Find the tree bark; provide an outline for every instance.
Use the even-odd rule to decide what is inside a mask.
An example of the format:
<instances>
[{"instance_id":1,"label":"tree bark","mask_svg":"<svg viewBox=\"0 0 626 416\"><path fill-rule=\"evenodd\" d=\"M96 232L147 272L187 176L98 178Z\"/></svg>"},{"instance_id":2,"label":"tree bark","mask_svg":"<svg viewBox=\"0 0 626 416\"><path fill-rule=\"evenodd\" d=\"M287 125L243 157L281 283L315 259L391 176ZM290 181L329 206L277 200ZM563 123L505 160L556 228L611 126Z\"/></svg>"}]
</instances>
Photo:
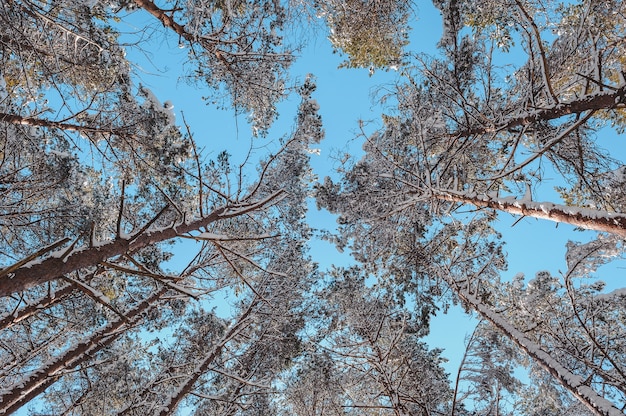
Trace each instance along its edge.
<instances>
[{"instance_id":1,"label":"tree bark","mask_svg":"<svg viewBox=\"0 0 626 416\"><path fill-rule=\"evenodd\" d=\"M134 0L134 3L141 8L145 10L161 21L164 26L172 30L180 36L191 43L195 43L196 40L193 35L188 32L187 31L184 26L178 23L174 20L172 16L167 15L165 11L157 6L155 3L149 0Z\"/></svg>"},{"instance_id":2,"label":"tree bark","mask_svg":"<svg viewBox=\"0 0 626 416\"><path fill-rule=\"evenodd\" d=\"M569 391L594 414L600 416L624 416L624 413L603 397L599 395L591 388L582 384L582 378L572 373L555 360L538 345L527 337L523 333L512 326L502 317L488 307L465 289L461 288L453 281L446 279L448 284L459 297L468 304L485 319L489 321L514 343L523 350L537 363L554 377L563 387Z\"/></svg>"},{"instance_id":3,"label":"tree bark","mask_svg":"<svg viewBox=\"0 0 626 416\"><path fill-rule=\"evenodd\" d=\"M619 107L624 108L626 101L626 83L609 92L600 92L588 95L576 100L560 103L552 107L528 112L524 114L511 118L503 123L484 126L478 126L459 130L446 135L449 137L458 138L509 130L518 127L542 121L546 121L553 120L568 115L581 113L592 110L602 110L611 109Z\"/></svg>"},{"instance_id":4,"label":"tree bark","mask_svg":"<svg viewBox=\"0 0 626 416\"><path fill-rule=\"evenodd\" d=\"M0 272L0 296L5 296L25 290L83 268L97 265L111 258L155 244L175 238L183 234L198 230L220 220L236 217L263 208L280 195L283 191L279 191L260 201L217 208L207 216L193 221L158 229L149 229L127 237L120 237L107 243L72 250L68 253L64 253L65 249L54 252L48 257L42 260L35 260L27 263L9 273Z\"/></svg>"},{"instance_id":5,"label":"tree bark","mask_svg":"<svg viewBox=\"0 0 626 416\"><path fill-rule=\"evenodd\" d=\"M432 190L432 196L436 199L473 205L480 208L488 208L508 213L514 215L520 215L562 223L566 223L580 228L610 233L626 238L626 214L614 213L599 210L559 205L548 202L536 202L524 199L516 199L512 197L501 198L471 193L465 193L449 190Z\"/></svg>"},{"instance_id":6,"label":"tree bark","mask_svg":"<svg viewBox=\"0 0 626 416\"><path fill-rule=\"evenodd\" d=\"M156 306L158 301L169 289L165 285L125 314L126 319L118 319L109 323L91 336L72 347L55 360L35 371L25 378L23 382L6 393L0 396L0 414L10 414L16 411L40 394L62 377L64 370L74 368L117 339L123 332L122 327L129 328L138 323L143 313Z\"/></svg>"},{"instance_id":7,"label":"tree bark","mask_svg":"<svg viewBox=\"0 0 626 416\"><path fill-rule=\"evenodd\" d=\"M31 302L21 309L11 313L7 314L0 318L0 331L8 328L30 317L62 300L75 290L75 286L68 284L55 291L54 293L50 293Z\"/></svg>"},{"instance_id":8,"label":"tree bark","mask_svg":"<svg viewBox=\"0 0 626 416\"><path fill-rule=\"evenodd\" d=\"M145 10L161 22L163 26L168 28L175 32L179 37L184 39L191 44L199 44L207 51L215 54L215 55L226 67L230 68L230 64L226 59L223 52L217 49L218 41L205 36L200 37L189 32L185 27L185 26L177 22L172 16L167 14L166 11L158 7L155 3L150 0L134 0L134 3L141 8Z\"/></svg>"}]
</instances>

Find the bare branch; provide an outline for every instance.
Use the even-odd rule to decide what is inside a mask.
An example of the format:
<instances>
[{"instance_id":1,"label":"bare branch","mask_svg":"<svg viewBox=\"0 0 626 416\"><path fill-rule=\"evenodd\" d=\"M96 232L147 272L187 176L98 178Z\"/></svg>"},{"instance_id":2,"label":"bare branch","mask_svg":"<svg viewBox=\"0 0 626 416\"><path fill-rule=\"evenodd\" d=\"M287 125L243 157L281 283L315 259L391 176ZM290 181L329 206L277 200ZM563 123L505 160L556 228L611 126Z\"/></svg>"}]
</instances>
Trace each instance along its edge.
<instances>
[{"instance_id":1,"label":"bare branch","mask_svg":"<svg viewBox=\"0 0 626 416\"><path fill-rule=\"evenodd\" d=\"M559 101L552 87L549 67L542 39L538 28L533 18L528 13L520 1L521 0L515 0L516 4L526 19L530 24L532 28L536 43L541 59L540 63L541 63L542 74L545 86L554 104L557 105Z\"/></svg>"}]
</instances>

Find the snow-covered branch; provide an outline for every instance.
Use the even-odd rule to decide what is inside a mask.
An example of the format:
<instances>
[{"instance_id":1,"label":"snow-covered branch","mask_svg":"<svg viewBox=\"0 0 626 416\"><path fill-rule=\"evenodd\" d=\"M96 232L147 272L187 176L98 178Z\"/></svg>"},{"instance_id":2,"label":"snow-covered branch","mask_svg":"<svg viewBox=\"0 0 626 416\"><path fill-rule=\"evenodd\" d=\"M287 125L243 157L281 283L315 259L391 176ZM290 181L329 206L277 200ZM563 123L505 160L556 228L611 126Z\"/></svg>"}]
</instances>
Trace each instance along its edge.
<instances>
[{"instance_id":1,"label":"snow-covered branch","mask_svg":"<svg viewBox=\"0 0 626 416\"><path fill-rule=\"evenodd\" d=\"M477 194L473 192L465 192L446 189L436 189L431 191L431 195L436 199L473 205L480 208L489 208L515 215L519 215L548 220L568 224L585 229L611 233L626 238L626 214L616 213L593 209L554 204L550 202L535 202L527 195L520 199L511 196L502 198L494 195Z\"/></svg>"},{"instance_id":2,"label":"snow-covered branch","mask_svg":"<svg viewBox=\"0 0 626 416\"><path fill-rule=\"evenodd\" d=\"M69 348L60 356L49 361L33 372L25 376L22 382L16 385L8 387L0 396L0 414L9 414L16 411L45 390L62 376L64 370L74 368L114 341L117 337L124 332L119 330L124 327L131 327L137 323L144 312L156 306L160 298L168 291L168 287L163 287L138 304L132 309L124 313L125 319L112 320L105 326Z\"/></svg>"},{"instance_id":3,"label":"snow-covered branch","mask_svg":"<svg viewBox=\"0 0 626 416\"><path fill-rule=\"evenodd\" d=\"M34 117L25 117L14 114L9 114L0 112L0 122L27 126L51 128L81 133L96 133L106 135L111 135L128 136L129 134L125 129L121 129L117 127L105 128L107 127L90 126L50 120Z\"/></svg>"},{"instance_id":4,"label":"snow-covered branch","mask_svg":"<svg viewBox=\"0 0 626 416\"><path fill-rule=\"evenodd\" d=\"M135 251L145 247L176 238L181 234L185 234L202 229L213 223L226 219L233 218L265 207L281 196L282 192L278 191L262 200L249 203L219 207L205 217L192 221L161 228L150 228L132 236L123 236L112 241L98 245L75 248L68 253L65 248L51 253L49 257L42 260L38 259L27 263L0 278L0 296L5 296L25 290L83 268L97 265L111 258Z\"/></svg>"},{"instance_id":5,"label":"snow-covered branch","mask_svg":"<svg viewBox=\"0 0 626 416\"><path fill-rule=\"evenodd\" d=\"M197 380L204 374L219 355L226 344L245 328L249 316L253 311L258 302L255 298L247 307L219 340L215 343L211 349L205 356L200 358L199 362L194 369L172 394L168 396L155 414L161 416L169 415L174 413L178 404L186 395L190 393ZM131 406L118 414L122 416L130 414L134 408ZM141 394L144 395L148 393L148 389Z\"/></svg>"},{"instance_id":6,"label":"snow-covered branch","mask_svg":"<svg viewBox=\"0 0 626 416\"><path fill-rule=\"evenodd\" d=\"M485 319L489 321L513 342L523 350L538 364L552 375L562 386L568 390L590 410L598 416L623 416L623 412L618 409L609 401L584 384L582 377L576 375L564 367L536 344L502 317L491 309L472 294L460 287L454 282L448 281L449 285L462 300L466 302Z\"/></svg>"},{"instance_id":7,"label":"snow-covered branch","mask_svg":"<svg viewBox=\"0 0 626 416\"><path fill-rule=\"evenodd\" d=\"M446 136L454 138L461 137L466 137L509 130L517 127L524 126L543 121L554 120L572 114L579 114L586 111L603 110L618 108L624 108L626 105L626 84L622 84L612 90L593 93L570 101L563 101L551 107L519 113L501 123L473 127L468 129L462 129L451 133Z\"/></svg>"}]
</instances>

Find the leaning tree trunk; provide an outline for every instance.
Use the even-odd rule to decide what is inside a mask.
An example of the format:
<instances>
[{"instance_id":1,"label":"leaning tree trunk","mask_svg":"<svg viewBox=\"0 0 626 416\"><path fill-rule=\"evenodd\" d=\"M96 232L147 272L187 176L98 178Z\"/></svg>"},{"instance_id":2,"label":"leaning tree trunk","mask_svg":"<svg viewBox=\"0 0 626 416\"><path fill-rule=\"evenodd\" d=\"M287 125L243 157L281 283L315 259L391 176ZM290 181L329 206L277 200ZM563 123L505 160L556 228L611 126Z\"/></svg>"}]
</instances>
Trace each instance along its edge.
<instances>
[{"instance_id":1,"label":"leaning tree trunk","mask_svg":"<svg viewBox=\"0 0 626 416\"><path fill-rule=\"evenodd\" d=\"M623 108L626 103L626 84L621 84L620 86L610 91L603 91L587 95L568 102L561 102L550 107L532 111L525 112L524 114L507 119L501 123L471 127L466 129L462 129L446 135L455 138L473 136L483 134L509 130L513 128L556 119L573 114L580 114L584 112L591 111L604 110L616 108Z\"/></svg>"},{"instance_id":2,"label":"leaning tree trunk","mask_svg":"<svg viewBox=\"0 0 626 416\"><path fill-rule=\"evenodd\" d=\"M96 353L112 343L124 332L123 328L129 328L138 323L144 313L157 306L159 300L170 288L164 286L130 310L125 313L123 318L112 321L89 337L69 349L59 357L32 373L16 386L4 393L0 397L0 414L11 414L43 392L62 377L64 370L74 368L90 358Z\"/></svg>"},{"instance_id":3,"label":"leaning tree trunk","mask_svg":"<svg viewBox=\"0 0 626 416\"><path fill-rule=\"evenodd\" d=\"M580 228L610 233L626 238L626 214L614 213L599 210L559 205L548 202L536 202L527 198L519 199L512 197L499 198L494 196L450 190L431 190L431 196L436 199L473 205L477 207L493 209L515 215L519 215L569 224Z\"/></svg>"},{"instance_id":4,"label":"leaning tree trunk","mask_svg":"<svg viewBox=\"0 0 626 416\"><path fill-rule=\"evenodd\" d=\"M30 302L22 308L6 314L0 318L0 331L4 330L30 317L35 315L45 309L49 308L63 300L73 292L76 288L76 286L72 284L66 284L60 288L41 297L35 300Z\"/></svg>"},{"instance_id":5,"label":"leaning tree trunk","mask_svg":"<svg viewBox=\"0 0 626 416\"><path fill-rule=\"evenodd\" d=\"M508 338L524 351L537 363L552 375L563 387L569 391L590 410L597 416L624 416L624 413L603 397L599 395L592 389L582 383L582 379L571 372L560 364L539 346L514 327L504 318L495 312L477 298L466 289L459 286L456 282L447 279L447 283L459 297L468 304L485 319L490 322Z\"/></svg>"},{"instance_id":6,"label":"leaning tree trunk","mask_svg":"<svg viewBox=\"0 0 626 416\"><path fill-rule=\"evenodd\" d=\"M191 390L197 381L207 370L212 363L220 354L225 345L245 327L245 322L257 303L257 299L254 299L246 310L242 313L221 338L195 367L191 374L188 375L183 383L171 394L166 399L155 412L154 415L166 416L174 413L178 405ZM134 407L131 406L120 412L117 416L124 416L133 414ZM142 397L148 396L149 386L141 394Z\"/></svg>"},{"instance_id":7,"label":"leaning tree trunk","mask_svg":"<svg viewBox=\"0 0 626 416\"><path fill-rule=\"evenodd\" d=\"M16 268L10 266L0 271L0 296L7 296L33 287L61 277L69 273L88 267L96 266L107 260L145 247L176 238L181 235L202 229L213 223L222 220L240 216L253 211L261 209L279 196L283 192L279 191L258 202L224 206L216 209L210 214L191 222L185 222L158 229L143 229L129 236L118 236L115 240L102 244L88 246L78 249L72 247L51 252L48 257L43 260L36 259Z\"/></svg>"}]
</instances>

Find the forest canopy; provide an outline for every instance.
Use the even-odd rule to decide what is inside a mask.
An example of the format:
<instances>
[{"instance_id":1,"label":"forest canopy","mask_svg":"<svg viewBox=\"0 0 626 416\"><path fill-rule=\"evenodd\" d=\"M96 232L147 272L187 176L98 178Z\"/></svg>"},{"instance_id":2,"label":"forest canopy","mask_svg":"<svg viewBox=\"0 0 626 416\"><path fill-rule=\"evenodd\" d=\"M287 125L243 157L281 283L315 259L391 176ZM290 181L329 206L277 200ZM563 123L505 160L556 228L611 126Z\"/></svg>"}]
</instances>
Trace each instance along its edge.
<instances>
[{"instance_id":1,"label":"forest canopy","mask_svg":"<svg viewBox=\"0 0 626 416\"><path fill-rule=\"evenodd\" d=\"M142 0L7 0L0 7L0 414L67 415L451 415L623 415L626 409L626 291L606 268L623 260L626 231L626 166L618 151L626 126L626 7L622 1L474 0L432 0L443 29L436 51L427 53L411 35L427 5L406 0L293 1L203 0L158 1ZM353 135L333 139L344 150L322 173L310 163L326 134L315 71L394 74L375 104L380 113L375 126L355 121ZM205 105L242 122L250 139L232 144L244 157L237 159L214 132L224 120L189 121L174 105L186 97L164 97L159 89L142 84L143 57L169 54L171 44L187 55L175 72L204 96ZM550 273L540 261L527 260L535 276L505 275L510 255L506 247L523 218L557 223L553 233L571 235L561 273ZM445 372L446 351L425 340L438 317L454 307L477 318L455 373ZM342 61L329 69L322 58L301 78L291 72L310 42L325 42ZM351 257L350 266L321 267L310 246L321 239ZM322 227L308 220L314 206L333 215L337 223ZM276 133L281 107L294 106L292 128ZM515 223L505 231L499 219L514 216ZM616 143L605 149L599 140L608 135Z\"/></svg>"}]
</instances>

